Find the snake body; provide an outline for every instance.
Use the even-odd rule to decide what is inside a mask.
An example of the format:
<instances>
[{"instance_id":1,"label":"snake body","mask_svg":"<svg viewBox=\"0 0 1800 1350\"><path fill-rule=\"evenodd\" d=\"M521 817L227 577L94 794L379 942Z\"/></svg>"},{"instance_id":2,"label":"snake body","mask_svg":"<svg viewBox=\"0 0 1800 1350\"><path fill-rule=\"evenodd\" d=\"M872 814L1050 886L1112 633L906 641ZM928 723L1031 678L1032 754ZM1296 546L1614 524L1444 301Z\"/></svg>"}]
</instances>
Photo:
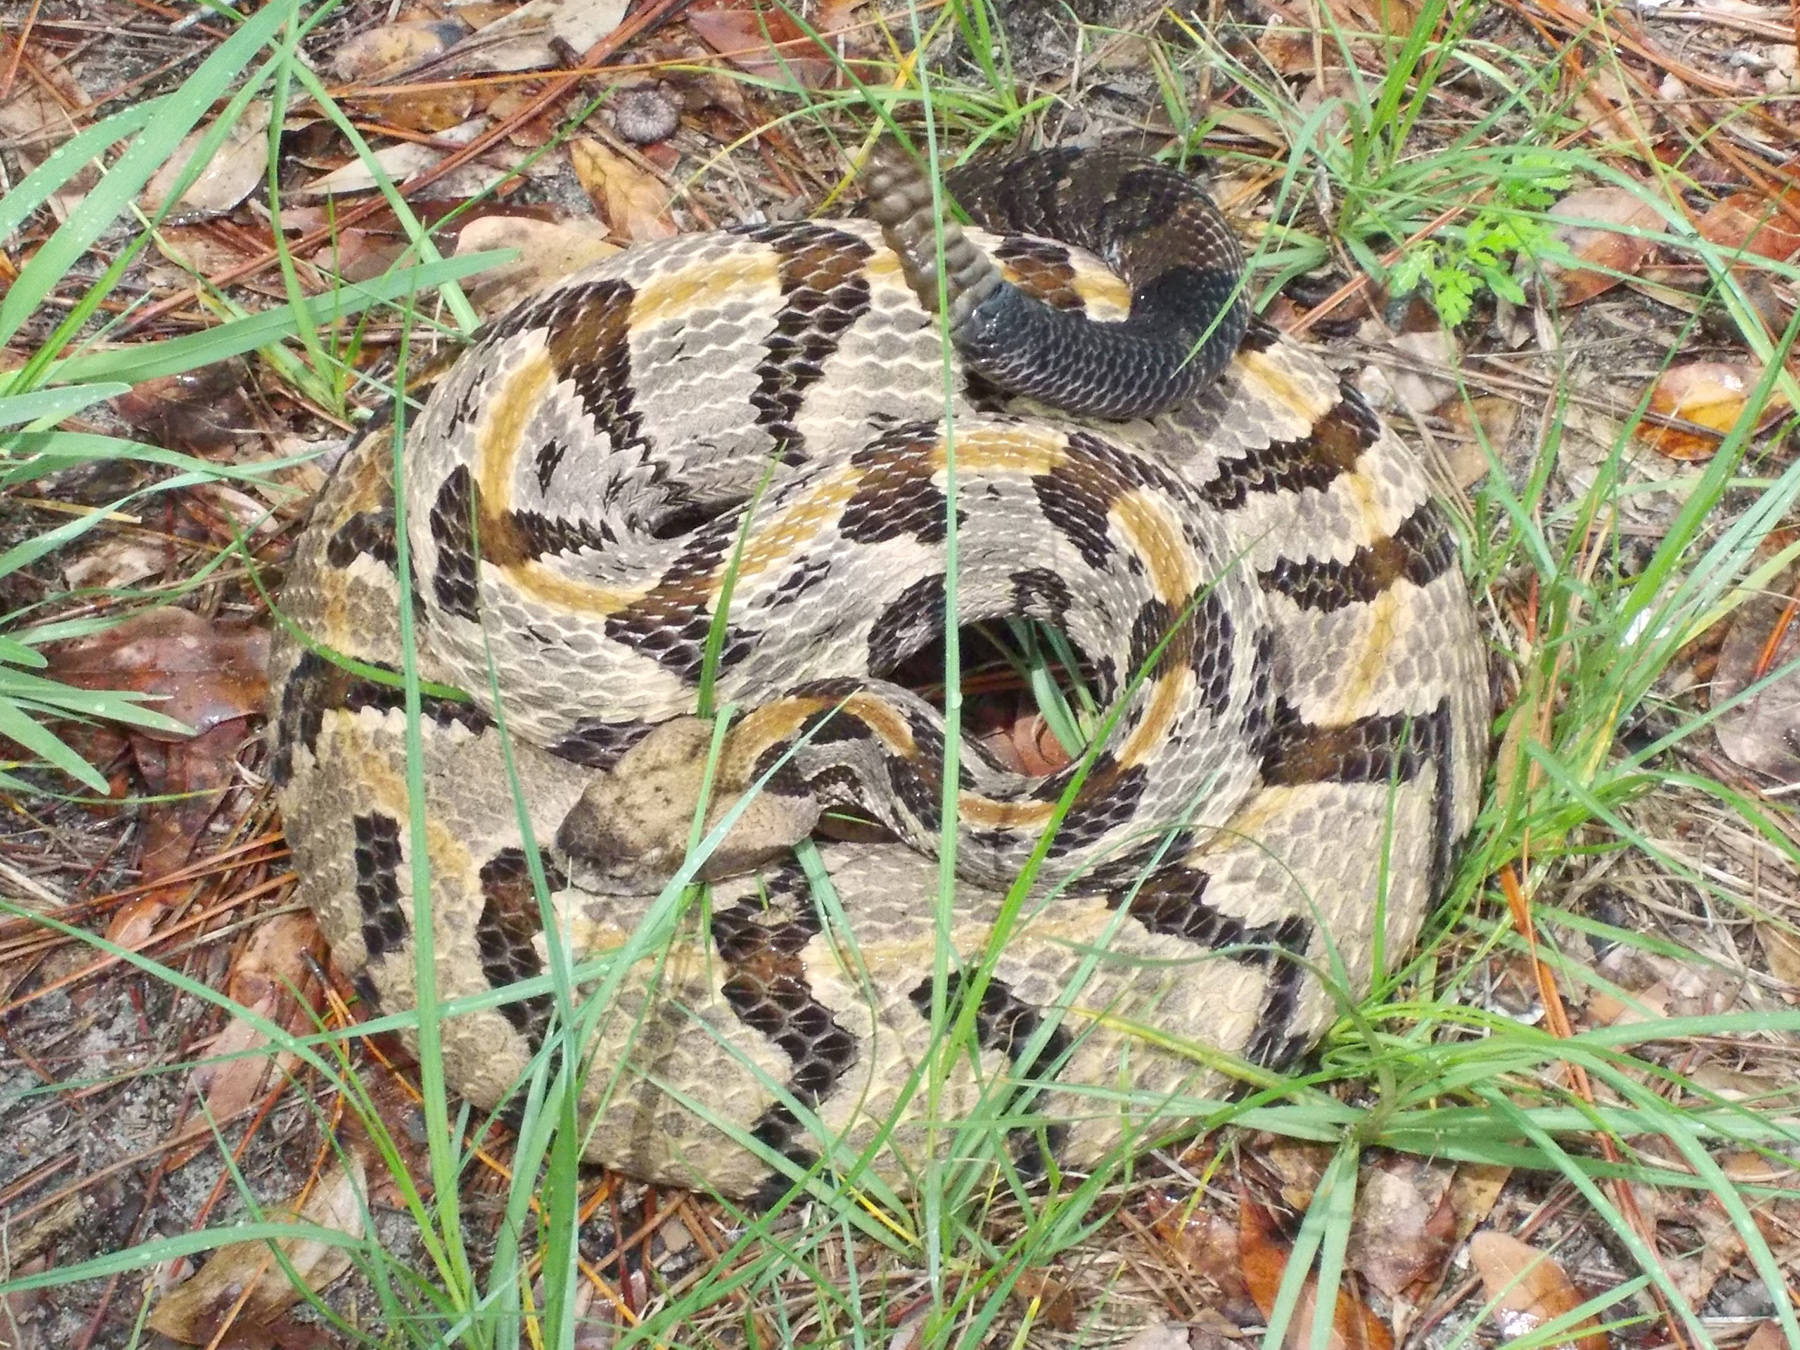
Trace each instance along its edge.
<instances>
[{"instance_id":1,"label":"snake body","mask_svg":"<svg viewBox=\"0 0 1800 1350\"><path fill-rule=\"evenodd\" d=\"M369 432L345 454L301 535L282 598L293 627L274 657L273 771L305 898L363 999L386 1012L415 1006L419 920L428 911L437 998L474 1004L440 1027L448 1081L482 1108L506 1102L555 1023L538 872L560 945L582 972L587 1158L650 1181L749 1196L817 1164L907 1188L972 1119L1025 1168L1083 1167L1178 1124L1186 1101L1219 1090L1221 1053L1266 1065L1296 1054L1416 936L1475 811L1485 760L1485 661L1449 529L1416 459L1315 354L1248 320L1235 296L1236 247L1199 187L1148 161L1051 151L960 171L946 181L982 230L939 225L924 178L889 167L876 176L875 217L739 227L632 248L564 281L492 324L438 382L407 432L398 499L390 434ZM1029 615L1067 634L1105 719L1097 748L1055 774L1029 777L965 741L955 791L953 896L940 907L944 715L885 677L944 630L953 597L957 625ZM401 600L415 616L422 835L411 827ZM810 866L793 851L828 812L850 809L881 824L885 841L821 842ZM736 717L718 730L694 716L703 682ZM933 1020L967 1025L973 1046L946 1053ZM414 894L416 845L429 859L428 891Z\"/></svg>"}]
</instances>

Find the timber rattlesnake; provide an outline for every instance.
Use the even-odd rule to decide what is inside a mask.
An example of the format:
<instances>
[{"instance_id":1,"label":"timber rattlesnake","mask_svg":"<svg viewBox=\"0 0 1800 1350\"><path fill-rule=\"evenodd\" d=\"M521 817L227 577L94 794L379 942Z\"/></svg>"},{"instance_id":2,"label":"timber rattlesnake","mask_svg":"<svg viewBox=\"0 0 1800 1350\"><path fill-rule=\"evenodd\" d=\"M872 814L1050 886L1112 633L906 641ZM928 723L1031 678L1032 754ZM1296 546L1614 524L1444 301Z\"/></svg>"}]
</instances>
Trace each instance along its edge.
<instances>
[{"instance_id":1,"label":"timber rattlesnake","mask_svg":"<svg viewBox=\"0 0 1800 1350\"><path fill-rule=\"evenodd\" d=\"M1485 756L1485 663L1450 534L1416 460L1317 356L1248 320L1233 294L1236 248L1202 190L1169 169L1122 156L1048 152L952 173L946 183L990 234L944 229L950 320L963 354L947 367L936 316L936 240L925 179L886 161L874 223L840 220L745 226L632 248L562 282L494 323L436 385L407 434L403 493L420 677L474 696L424 691L419 735L437 994L482 1005L441 1025L448 1081L482 1107L503 1102L541 1045L553 1012L549 993L493 994L549 967L504 741L568 952L595 967L587 1157L649 1180L747 1194L822 1156L842 1172L870 1145L873 1172L903 1188L948 1136L924 1121L937 943L948 953L940 1005L967 1017L980 1053L947 1057L933 1108L941 1122L1006 1112L1001 1138L1022 1163L1081 1166L1180 1117L1178 1096L1217 1092L1216 1050L1270 1063L1303 1048L1338 1011L1317 972L1356 991L1413 940L1475 811ZM414 897L391 438L372 431L346 453L300 539L283 598L295 626L274 659L275 778L306 900L362 995L389 1012L415 1003ZM1058 625L1086 658L1095 695L1118 719L1093 758L1041 779L1022 776L963 744L954 905L937 913L943 719L926 701L881 679L944 627L952 442L958 622L1025 614ZM657 895L687 852L712 734L693 714L703 670L716 672L716 699L742 709L714 763L707 828L739 802L744 814L704 866L708 898ZM829 807L872 814L899 842L821 844L828 889L809 879L788 848ZM1061 811L1035 883L1009 902L1006 890ZM1059 396L1064 412L1001 392Z\"/></svg>"}]
</instances>

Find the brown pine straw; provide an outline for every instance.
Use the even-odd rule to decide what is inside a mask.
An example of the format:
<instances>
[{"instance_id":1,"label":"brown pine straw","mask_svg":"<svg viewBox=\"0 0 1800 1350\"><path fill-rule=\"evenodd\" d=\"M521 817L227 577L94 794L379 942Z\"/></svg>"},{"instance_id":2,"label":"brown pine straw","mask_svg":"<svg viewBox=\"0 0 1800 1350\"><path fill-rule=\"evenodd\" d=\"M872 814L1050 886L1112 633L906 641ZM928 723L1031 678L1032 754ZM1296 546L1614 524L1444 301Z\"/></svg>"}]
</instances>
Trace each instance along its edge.
<instances>
[{"instance_id":1,"label":"brown pine straw","mask_svg":"<svg viewBox=\"0 0 1800 1350\"><path fill-rule=\"evenodd\" d=\"M1502 867L1498 878L1516 929L1525 938L1549 1029L1558 1039L1571 1039L1574 1033L1551 969L1538 955L1538 945L1529 902L1512 863ZM1655 1234L1639 1208L1627 1179L1618 1176L1607 1183L1619 1210L1653 1256L1657 1254ZM1663 1317L1671 1344L1679 1350L1689 1350L1680 1325L1660 1286L1653 1282L1646 1287ZM1591 1084L1582 1065L1566 1060L1562 1062L1575 1093L1590 1106L1597 1105ZM1595 1135L1604 1160L1620 1166L1623 1162L1610 1136L1601 1132Z\"/></svg>"}]
</instances>

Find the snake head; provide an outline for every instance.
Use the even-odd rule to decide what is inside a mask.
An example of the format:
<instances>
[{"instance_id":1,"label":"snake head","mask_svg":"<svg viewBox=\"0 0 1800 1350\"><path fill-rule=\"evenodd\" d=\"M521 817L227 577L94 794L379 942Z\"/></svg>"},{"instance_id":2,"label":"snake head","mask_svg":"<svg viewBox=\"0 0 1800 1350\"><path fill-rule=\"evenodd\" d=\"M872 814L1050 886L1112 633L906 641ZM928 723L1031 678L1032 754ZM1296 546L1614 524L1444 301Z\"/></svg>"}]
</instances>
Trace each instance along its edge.
<instances>
[{"instance_id":1,"label":"snake head","mask_svg":"<svg viewBox=\"0 0 1800 1350\"><path fill-rule=\"evenodd\" d=\"M710 881L751 872L780 858L815 827L821 809L815 801L763 791L745 796L740 783L708 780L713 735L710 722L683 716L660 725L585 788L559 825L555 843L574 885L603 894L655 894L668 884L685 863L702 801L707 798L704 837L732 810L742 807L731 828L695 871L694 880Z\"/></svg>"}]
</instances>

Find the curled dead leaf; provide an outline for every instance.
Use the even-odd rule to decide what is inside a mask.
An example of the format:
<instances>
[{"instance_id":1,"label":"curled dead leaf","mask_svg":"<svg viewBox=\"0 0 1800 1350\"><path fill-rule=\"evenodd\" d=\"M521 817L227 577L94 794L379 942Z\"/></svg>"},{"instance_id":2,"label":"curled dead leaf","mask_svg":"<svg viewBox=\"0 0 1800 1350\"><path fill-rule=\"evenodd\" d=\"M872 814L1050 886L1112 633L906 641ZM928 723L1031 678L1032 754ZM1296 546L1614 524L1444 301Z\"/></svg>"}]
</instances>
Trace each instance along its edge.
<instances>
[{"instance_id":1,"label":"curled dead leaf","mask_svg":"<svg viewBox=\"0 0 1800 1350\"><path fill-rule=\"evenodd\" d=\"M1364 1168L1358 1186L1349 1255L1350 1266L1393 1301L1410 1288L1438 1281L1451 1253L1455 1235L1455 1218L1449 1196L1452 1173L1447 1166L1400 1155L1382 1157L1372 1166Z\"/></svg>"},{"instance_id":2,"label":"curled dead leaf","mask_svg":"<svg viewBox=\"0 0 1800 1350\"><path fill-rule=\"evenodd\" d=\"M1166 1251L1193 1273L1211 1282L1219 1291L1221 1303L1248 1299L1239 1253L1239 1228L1227 1216L1211 1212L1186 1195L1153 1191L1146 1194L1144 1207L1154 1233L1163 1243Z\"/></svg>"},{"instance_id":3,"label":"curled dead leaf","mask_svg":"<svg viewBox=\"0 0 1800 1350\"><path fill-rule=\"evenodd\" d=\"M570 141L569 152L577 177L596 205L602 208L614 233L634 242L672 237L678 229L669 215L670 192L660 179L638 167L630 158L615 152L598 140L583 137Z\"/></svg>"},{"instance_id":4,"label":"curled dead leaf","mask_svg":"<svg viewBox=\"0 0 1800 1350\"><path fill-rule=\"evenodd\" d=\"M334 73L346 83L365 83L400 74L442 54L466 35L467 30L461 21L436 18L385 24L354 35L335 50L331 63Z\"/></svg>"},{"instance_id":5,"label":"curled dead leaf","mask_svg":"<svg viewBox=\"0 0 1800 1350\"><path fill-rule=\"evenodd\" d=\"M1771 922L1757 923L1756 928L1770 973L1789 987L1788 996L1790 1000L1800 997L1800 936L1790 927L1777 925Z\"/></svg>"},{"instance_id":6,"label":"curled dead leaf","mask_svg":"<svg viewBox=\"0 0 1800 1350\"><path fill-rule=\"evenodd\" d=\"M1638 439L1665 456L1679 460L1705 460L1715 453L1721 440L1751 411L1748 401L1762 379L1762 372L1748 363L1697 361L1671 367L1657 379L1648 404L1651 412L1693 424L1692 428L1662 425L1644 419L1634 431ZM1771 390L1766 400L1754 411L1759 428L1782 414L1787 403L1777 390Z\"/></svg>"},{"instance_id":7,"label":"curled dead leaf","mask_svg":"<svg viewBox=\"0 0 1800 1350\"><path fill-rule=\"evenodd\" d=\"M301 1298L301 1291L277 1262L268 1241L254 1240L221 1246L194 1275L164 1295L147 1320L154 1331L186 1344L213 1343L231 1323L265 1324ZM366 1172L360 1157L348 1152L317 1179L298 1204L274 1208L268 1215L273 1222L292 1221L337 1231L353 1242L363 1237L363 1197L366 1193ZM306 1289L321 1290L350 1268L349 1244L299 1235L278 1240L279 1247Z\"/></svg>"},{"instance_id":8,"label":"curled dead leaf","mask_svg":"<svg viewBox=\"0 0 1800 1350\"><path fill-rule=\"evenodd\" d=\"M1727 250L1741 250L1778 261L1788 260L1800 247L1800 221L1791 213L1800 208L1800 192L1790 188L1773 198L1761 192L1747 190L1733 193L1714 204L1697 223L1696 228L1702 237Z\"/></svg>"},{"instance_id":9,"label":"curled dead leaf","mask_svg":"<svg viewBox=\"0 0 1800 1350\"><path fill-rule=\"evenodd\" d=\"M1550 209L1549 216L1557 222L1553 234L1573 258L1574 263L1545 262L1540 273L1551 298L1561 306L1573 306L1589 300L1636 274L1656 244L1645 235L1662 231L1662 215L1639 194L1620 187L1592 187L1570 192Z\"/></svg>"},{"instance_id":10,"label":"curled dead leaf","mask_svg":"<svg viewBox=\"0 0 1800 1350\"><path fill-rule=\"evenodd\" d=\"M1756 690L1722 710L1714 723L1714 731L1722 751L1734 762L1786 784L1800 781L1800 673L1790 670L1769 680L1771 672L1781 672L1800 656L1800 582L1791 570L1778 581L1778 589L1749 599L1736 611L1717 659L1711 689L1712 703L1722 705Z\"/></svg>"},{"instance_id":11,"label":"curled dead leaf","mask_svg":"<svg viewBox=\"0 0 1800 1350\"><path fill-rule=\"evenodd\" d=\"M243 392L250 376L242 361L219 361L186 372L145 381L111 401L114 409L152 444L202 453L219 450L235 443L237 436L254 425L251 407Z\"/></svg>"},{"instance_id":12,"label":"curled dead leaf","mask_svg":"<svg viewBox=\"0 0 1800 1350\"><path fill-rule=\"evenodd\" d=\"M476 103L476 86L439 78L431 71L419 83L430 83L433 88L389 93L368 87L382 81L394 81L440 57L468 33L463 23L454 19L427 19L386 24L355 35L336 52L332 66L345 82L363 87L344 100L362 115L412 130L434 133L457 125L469 117Z\"/></svg>"},{"instance_id":13,"label":"curled dead leaf","mask_svg":"<svg viewBox=\"0 0 1800 1350\"><path fill-rule=\"evenodd\" d=\"M754 9L725 9L689 13L688 26L710 47L746 73L783 85L793 84L813 90L835 82L836 68L829 56L788 15L773 7Z\"/></svg>"},{"instance_id":14,"label":"curled dead leaf","mask_svg":"<svg viewBox=\"0 0 1800 1350\"><path fill-rule=\"evenodd\" d=\"M519 252L519 260L487 270L475 280L471 296L485 314L495 314L584 267L620 250L608 240L605 227L592 220L544 221L522 216L487 215L469 222L458 234L456 248L458 255L509 248Z\"/></svg>"},{"instance_id":15,"label":"curled dead leaf","mask_svg":"<svg viewBox=\"0 0 1800 1350\"><path fill-rule=\"evenodd\" d=\"M1526 1336L1579 1306L1584 1301L1560 1265L1547 1254L1505 1233L1488 1229L1473 1236L1469 1250L1473 1266L1482 1279L1487 1300L1494 1306L1493 1316L1502 1333L1510 1339ZM1555 1343L1555 1350L1607 1350L1607 1339L1590 1317L1564 1339Z\"/></svg>"},{"instance_id":16,"label":"curled dead leaf","mask_svg":"<svg viewBox=\"0 0 1800 1350\"><path fill-rule=\"evenodd\" d=\"M457 44L446 54L445 69L456 72L490 72L541 69L563 65L566 53L584 54L617 28L626 11L628 0L530 0L517 8L503 13ZM472 6L461 11L464 18L473 22Z\"/></svg>"},{"instance_id":17,"label":"curled dead leaf","mask_svg":"<svg viewBox=\"0 0 1800 1350\"><path fill-rule=\"evenodd\" d=\"M262 710L267 695L268 631L220 624L179 608L148 610L97 636L59 645L51 654L50 672L65 682L89 689L122 689L165 696L155 709L201 732ZM166 733L142 733L172 739Z\"/></svg>"},{"instance_id":18,"label":"curled dead leaf","mask_svg":"<svg viewBox=\"0 0 1800 1350\"><path fill-rule=\"evenodd\" d=\"M189 221L228 212L265 180L268 167L270 109L265 102L251 103L228 131L223 143L174 203L169 217L176 221ZM209 122L186 136L142 191L141 205L148 214L162 210L192 155L216 124Z\"/></svg>"},{"instance_id":19,"label":"curled dead leaf","mask_svg":"<svg viewBox=\"0 0 1800 1350\"><path fill-rule=\"evenodd\" d=\"M1272 1315L1290 1254L1279 1238L1272 1218L1260 1204L1240 1196L1240 1257L1245 1285L1265 1318ZM1327 1344L1330 1350L1392 1350L1393 1338L1385 1324L1346 1290L1338 1289ZM1312 1330L1317 1314L1318 1291L1315 1278L1309 1274L1288 1326L1284 1350L1302 1350L1312 1344Z\"/></svg>"}]
</instances>

